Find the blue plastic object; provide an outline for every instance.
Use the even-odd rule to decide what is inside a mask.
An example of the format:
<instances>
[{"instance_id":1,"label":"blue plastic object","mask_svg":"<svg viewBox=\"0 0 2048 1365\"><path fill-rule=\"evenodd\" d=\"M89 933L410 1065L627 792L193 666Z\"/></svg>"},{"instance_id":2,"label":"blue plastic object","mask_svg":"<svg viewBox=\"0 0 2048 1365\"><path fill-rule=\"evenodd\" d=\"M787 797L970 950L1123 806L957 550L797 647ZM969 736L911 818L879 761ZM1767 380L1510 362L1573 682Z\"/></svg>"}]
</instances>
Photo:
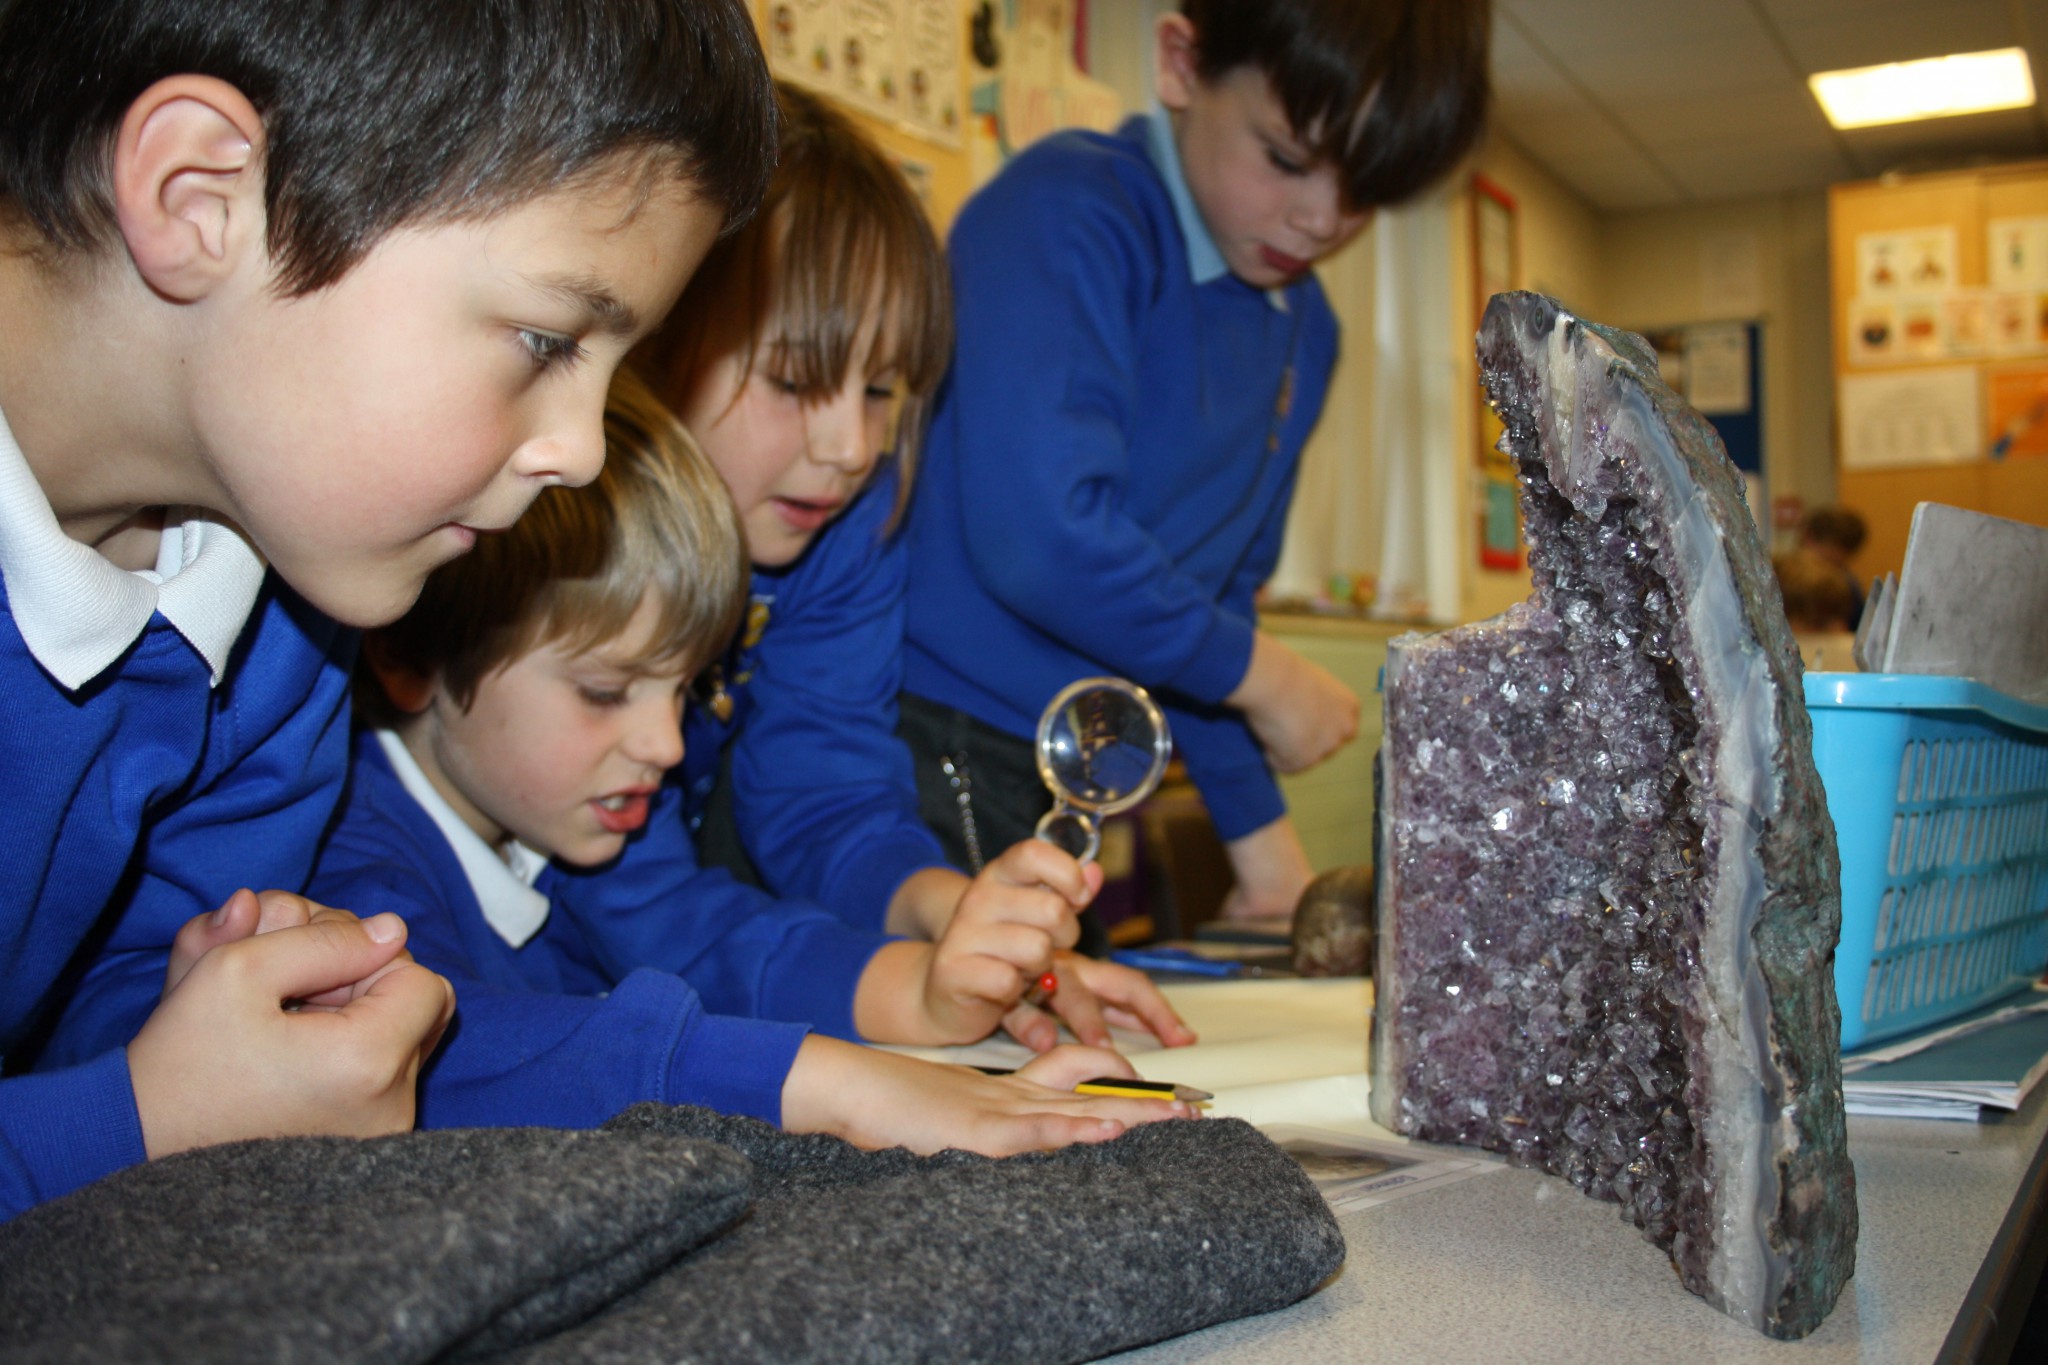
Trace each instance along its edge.
<instances>
[{"instance_id":1,"label":"blue plastic object","mask_svg":"<svg viewBox=\"0 0 2048 1365\"><path fill-rule=\"evenodd\" d=\"M2032 984L2048 963L2048 707L2031 705L1970 679L1918 675L1813 673L1805 677L1805 698L1813 722L1815 759L1836 831L1842 867L1842 931L1835 965L1844 1050L1930 1026Z\"/></svg>"},{"instance_id":2,"label":"blue plastic object","mask_svg":"<svg viewBox=\"0 0 2048 1365\"><path fill-rule=\"evenodd\" d=\"M1147 947L1143 948L1113 950L1109 956L1112 961L1144 971L1232 978L1245 975L1244 963L1208 958L1185 949L1166 947Z\"/></svg>"}]
</instances>

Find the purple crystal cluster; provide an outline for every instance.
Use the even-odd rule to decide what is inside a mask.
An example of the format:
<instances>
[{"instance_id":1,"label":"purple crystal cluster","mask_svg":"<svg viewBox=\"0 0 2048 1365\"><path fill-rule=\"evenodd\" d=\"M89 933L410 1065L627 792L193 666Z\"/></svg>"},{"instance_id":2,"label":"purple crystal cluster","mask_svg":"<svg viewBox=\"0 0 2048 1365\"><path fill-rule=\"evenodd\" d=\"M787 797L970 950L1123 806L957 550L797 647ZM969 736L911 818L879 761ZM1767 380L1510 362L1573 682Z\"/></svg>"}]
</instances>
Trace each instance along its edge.
<instances>
[{"instance_id":1,"label":"purple crystal cluster","mask_svg":"<svg viewBox=\"0 0 2048 1365\"><path fill-rule=\"evenodd\" d=\"M1709 426L1664 385L1642 339L1581 322L1541 295L1492 299L1478 338L1483 379L1517 465L1535 592L1490 623L1394 641L1386 671L1372 1101L1379 1122L1414 1137L1489 1147L1610 1201L1670 1256L1685 1287L1772 1336L1799 1337L1821 1322L1852 1271L1857 1212L1844 1132L1831 960L1839 924L1839 872L1801 695L1798 658L1740 482Z\"/></svg>"}]
</instances>

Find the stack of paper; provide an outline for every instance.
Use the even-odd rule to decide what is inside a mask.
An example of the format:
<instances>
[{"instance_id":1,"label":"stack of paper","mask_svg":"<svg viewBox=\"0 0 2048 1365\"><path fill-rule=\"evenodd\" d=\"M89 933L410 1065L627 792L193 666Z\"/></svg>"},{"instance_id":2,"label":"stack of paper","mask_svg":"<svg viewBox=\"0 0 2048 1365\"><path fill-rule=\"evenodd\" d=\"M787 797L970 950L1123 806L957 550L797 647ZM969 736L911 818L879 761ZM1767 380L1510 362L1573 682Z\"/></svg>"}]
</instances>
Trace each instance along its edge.
<instances>
[{"instance_id":1,"label":"stack of paper","mask_svg":"<svg viewBox=\"0 0 2048 1365\"><path fill-rule=\"evenodd\" d=\"M1875 582L1856 632L1855 659L1865 672L1932 674L1972 678L2026 701L2048 700L2048 632L2039 628L2048 615L2048 528L1934 503L1921 503L1915 510L1903 567L1896 579L1888 575Z\"/></svg>"},{"instance_id":2,"label":"stack of paper","mask_svg":"<svg viewBox=\"0 0 2048 1365\"><path fill-rule=\"evenodd\" d=\"M2014 1111L2048 1068L2048 994L2037 989L2017 998L1996 1002L1937 1029L1843 1055L1845 1107L1850 1114L1978 1120L1986 1108Z\"/></svg>"}]
</instances>

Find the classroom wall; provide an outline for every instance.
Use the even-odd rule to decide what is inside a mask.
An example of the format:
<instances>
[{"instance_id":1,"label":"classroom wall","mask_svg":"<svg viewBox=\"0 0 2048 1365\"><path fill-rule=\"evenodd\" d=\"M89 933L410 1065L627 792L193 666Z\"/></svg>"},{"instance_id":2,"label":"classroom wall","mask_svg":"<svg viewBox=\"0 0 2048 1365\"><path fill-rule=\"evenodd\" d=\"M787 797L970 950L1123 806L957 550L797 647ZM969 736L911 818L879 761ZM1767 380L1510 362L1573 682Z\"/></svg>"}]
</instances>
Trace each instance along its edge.
<instances>
[{"instance_id":1,"label":"classroom wall","mask_svg":"<svg viewBox=\"0 0 2048 1365\"><path fill-rule=\"evenodd\" d=\"M1810 508L1836 499L1832 447L1832 377L1829 324L1827 199L1824 191L1715 203L1608 217L1601 227L1602 320L1637 331L1701 322L1755 320L1761 324L1766 479L1771 497L1797 496Z\"/></svg>"},{"instance_id":2,"label":"classroom wall","mask_svg":"<svg viewBox=\"0 0 2048 1365\"><path fill-rule=\"evenodd\" d=\"M1518 250L1516 285L1555 296L1568 306L1593 318L1604 316L1601 226L1592 208L1507 139L1495 133L1480 150L1473 168L1515 200ZM1475 358L1469 346L1462 349L1463 372L1458 388L1470 398L1460 409L1461 448L1469 452L1473 476L1468 480L1457 534L1461 537L1464 572L1461 619L1468 622L1488 618L1527 598L1532 588L1527 569L1511 572L1486 569L1479 564L1480 481L1478 476L1480 391ZM1485 301L1474 296L1471 191L1462 191L1453 218L1455 236L1451 256L1457 281L1452 294L1461 315L1455 325L1459 335L1473 336Z\"/></svg>"}]
</instances>

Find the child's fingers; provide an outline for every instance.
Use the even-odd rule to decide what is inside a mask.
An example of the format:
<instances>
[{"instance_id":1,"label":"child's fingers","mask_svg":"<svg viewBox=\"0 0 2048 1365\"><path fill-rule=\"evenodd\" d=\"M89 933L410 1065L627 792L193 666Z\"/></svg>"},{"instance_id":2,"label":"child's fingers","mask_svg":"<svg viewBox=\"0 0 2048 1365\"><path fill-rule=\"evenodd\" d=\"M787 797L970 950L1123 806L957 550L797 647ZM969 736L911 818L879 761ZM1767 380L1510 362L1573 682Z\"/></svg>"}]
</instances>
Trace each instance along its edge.
<instances>
[{"instance_id":1,"label":"child's fingers","mask_svg":"<svg viewBox=\"0 0 2048 1365\"><path fill-rule=\"evenodd\" d=\"M946 959L938 980L941 989L954 997L982 1001L1006 1009L1017 1003L1038 974L1030 969L1022 969L996 956L987 954L952 955Z\"/></svg>"},{"instance_id":2,"label":"child's fingers","mask_svg":"<svg viewBox=\"0 0 2048 1365\"><path fill-rule=\"evenodd\" d=\"M1044 1053L1058 1044L1059 1026L1051 1016L1037 1006L1020 1001L1002 1019L1001 1026L1014 1040L1035 1052Z\"/></svg>"},{"instance_id":3,"label":"child's fingers","mask_svg":"<svg viewBox=\"0 0 2048 1365\"><path fill-rule=\"evenodd\" d=\"M166 970L165 995L174 990L200 958L216 947L248 937L256 931L260 910L257 896L248 888L238 890L214 912L193 917L178 932L174 939Z\"/></svg>"},{"instance_id":4,"label":"child's fingers","mask_svg":"<svg viewBox=\"0 0 2048 1365\"><path fill-rule=\"evenodd\" d=\"M996 923L984 925L963 925L956 935L949 935L947 946L950 956L990 958L1007 965L1020 975L1035 979L1054 965L1058 943L1055 935L1036 926L1013 923ZM1023 993L1021 984L1015 994Z\"/></svg>"},{"instance_id":5,"label":"child's fingers","mask_svg":"<svg viewBox=\"0 0 2048 1365\"><path fill-rule=\"evenodd\" d=\"M253 937L223 949L236 955L235 967L245 978L280 1000L305 1000L359 982L391 963L404 950L405 926L395 915L383 914L366 921L341 913L317 917L305 925Z\"/></svg>"},{"instance_id":6,"label":"child's fingers","mask_svg":"<svg viewBox=\"0 0 2048 1365\"><path fill-rule=\"evenodd\" d=\"M1065 979L1070 976L1084 982L1102 1006L1116 1010L1120 1017L1109 1020L1121 1027L1132 1027L1154 1034L1166 1047L1192 1045L1198 1039L1146 974L1118 963L1075 958L1070 955L1062 958L1057 968ZM1086 1039L1077 1026L1076 1033Z\"/></svg>"},{"instance_id":7,"label":"child's fingers","mask_svg":"<svg viewBox=\"0 0 2048 1365\"><path fill-rule=\"evenodd\" d=\"M1129 1061L1118 1053L1107 1049L1066 1043L1025 1064L1016 1074L1052 1090L1069 1091L1081 1081L1101 1077L1135 1078L1137 1074Z\"/></svg>"},{"instance_id":8,"label":"child's fingers","mask_svg":"<svg viewBox=\"0 0 2048 1365\"><path fill-rule=\"evenodd\" d=\"M1084 1044L1106 1048L1112 1043L1100 1003L1089 987L1079 976L1063 970L1060 979L1060 985L1051 1002L1056 1012L1079 1041Z\"/></svg>"},{"instance_id":9,"label":"child's fingers","mask_svg":"<svg viewBox=\"0 0 2048 1365\"><path fill-rule=\"evenodd\" d=\"M1100 872L1091 880L1085 866L1068 854L1043 840L1027 839L1015 844L984 871L1013 887L1043 886L1076 910L1089 903L1100 886Z\"/></svg>"},{"instance_id":10,"label":"child's fingers","mask_svg":"<svg viewBox=\"0 0 2048 1365\"><path fill-rule=\"evenodd\" d=\"M417 1053L422 1064L439 1045L453 1017L457 1001L452 983L429 969L407 960L379 973L374 983L353 1005L389 1008L399 1030L409 1033L424 1017L426 1028L418 1030Z\"/></svg>"},{"instance_id":11,"label":"child's fingers","mask_svg":"<svg viewBox=\"0 0 2048 1365\"><path fill-rule=\"evenodd\" d=\"M1078 934L1078 920L1076 910L1062 897L1041 886L1020 887L998 884L972 887L964 897L949 933L965 933L982 926L1001 924L1024 925L1071 942Z\"/></svg>"}]
</instances>

